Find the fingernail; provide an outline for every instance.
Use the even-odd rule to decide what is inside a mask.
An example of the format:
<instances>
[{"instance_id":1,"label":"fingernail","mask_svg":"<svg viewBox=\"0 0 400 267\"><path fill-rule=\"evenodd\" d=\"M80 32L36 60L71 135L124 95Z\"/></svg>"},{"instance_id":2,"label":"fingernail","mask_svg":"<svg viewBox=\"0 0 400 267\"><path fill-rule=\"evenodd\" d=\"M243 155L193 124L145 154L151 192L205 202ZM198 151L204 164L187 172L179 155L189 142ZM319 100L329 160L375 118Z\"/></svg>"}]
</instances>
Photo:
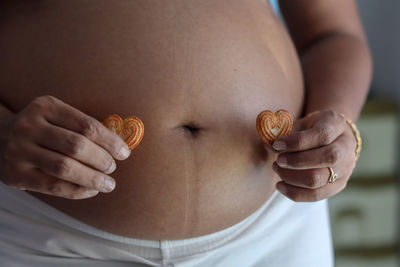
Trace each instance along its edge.
<instances>
[{"instance_id":1,"label":"fingernail","mask_svg":"<svg viewBox=\"0 0 400 267\"><path fill-rule=\"evenodd\" d=\"M281 167L283 167L287 166L287 158L284 156L279 156L277 160L277 164Z\"/></svg>"},{"instance_id":2,"label":"fingernail","mask_svg":"<svg viewBox=\"0 0 400 267\"><path fill-rule=\"evenodd\" d=\"M287 147L286 143L282 141L275 141L273 144L273 148L276 150L280 151L281 150L285 150Z\"/></svg>"},{"instance_id":3,"label":"fingernail","mask_svg":"<svg viewBox=\"0 0 400 267\"><path fill-rule=\"evenodd\" d=\"M115 171L116 167L116 164L114 160L113 159L111 166L109 168L106 172L106 174L109 174Z\"/></svg>"},{"instance_id":4,"label":"fingernail","mask_svg":"<svg viewBox=\"0 0 400 267\"><path fill-rule=\"evenodd\" d=\"M123 146L119 154L123 157L121 158L124 159L128 158L130 154L130 150L125 146Z\"/></svg>"},{"instance_id":5,"label":"fingernail","mask_svg":"<svg viewBox=\"0 0 400 267\"><path fill-rule=\"evenodd\" d=\"M111 192L115 187L115 181L113 179L107 178L105 181L104 187L104 191L107 192Z\"/></svg>"}]
</instances>

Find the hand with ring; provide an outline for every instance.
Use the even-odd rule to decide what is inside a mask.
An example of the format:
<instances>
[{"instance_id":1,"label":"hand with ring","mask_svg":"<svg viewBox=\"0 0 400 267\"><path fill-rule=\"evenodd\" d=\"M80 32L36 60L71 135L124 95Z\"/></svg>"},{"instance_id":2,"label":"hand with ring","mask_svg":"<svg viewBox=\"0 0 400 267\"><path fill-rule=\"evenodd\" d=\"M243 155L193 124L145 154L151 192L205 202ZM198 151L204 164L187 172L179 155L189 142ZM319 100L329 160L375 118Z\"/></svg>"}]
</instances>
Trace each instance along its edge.
<instances>
[{"instance_id":1,"label":"hand with ring","mask_svg":"<svg viewBox=\"0 0 400 267\"><path fill-rule=\"evenodd\" d=\"M361 139L357 137L358 131L351 126L351 122L346 122L346 118L342 115L330 110L322 110L324 111L315 112L301 119L294 121L292 133L285 136L281 136L275 140L272 146L279 154L277 161L273 163L273 169L280 177L282 181L276 183L276 188L283 194L294 201L308 202L311 201L318 201L332 196L343 190L346 186L356 164L356 158L355 151L359 151Z\"/></svg>"}]
</instances>

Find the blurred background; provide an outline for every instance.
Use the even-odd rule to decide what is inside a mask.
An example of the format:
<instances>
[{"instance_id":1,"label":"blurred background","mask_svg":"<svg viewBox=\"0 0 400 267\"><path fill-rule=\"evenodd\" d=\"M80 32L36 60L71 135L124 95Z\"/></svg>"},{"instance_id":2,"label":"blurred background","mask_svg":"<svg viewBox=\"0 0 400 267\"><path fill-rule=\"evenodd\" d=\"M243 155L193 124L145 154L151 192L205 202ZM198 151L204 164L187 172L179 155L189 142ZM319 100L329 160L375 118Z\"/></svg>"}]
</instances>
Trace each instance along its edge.
<instances>
[{"instance_id":1,"label":"blurred background","mask_svg":"<svg viewBox=\"0 0 400 267\"><path fill-rule=\"evenodd\" d=\"M372 51L374 63L374 74L370 93L357 124L363 140L363 147L356 167L346 189L329 200L332 234L335 252L335 267L400 267L400 248L399 243L400 237L399 224L400 218L398 193L400 188L399 161L397 149L399 149L398 134L400 122L399 112L400 94L400 33L400 0L358 0L357 4L364 28ZM274 9L279 13L278 0L271 0Z\"/></svg>"}]
</instances>

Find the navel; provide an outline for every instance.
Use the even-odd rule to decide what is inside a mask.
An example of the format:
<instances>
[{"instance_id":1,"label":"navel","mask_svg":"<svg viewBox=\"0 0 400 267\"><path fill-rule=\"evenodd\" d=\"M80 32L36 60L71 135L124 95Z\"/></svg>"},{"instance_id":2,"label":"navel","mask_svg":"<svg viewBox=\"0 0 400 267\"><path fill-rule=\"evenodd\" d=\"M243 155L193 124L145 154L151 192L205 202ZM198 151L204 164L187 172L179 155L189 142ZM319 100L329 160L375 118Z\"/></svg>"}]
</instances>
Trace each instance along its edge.
<instances>
[{"instance_id":1,"label":"navel","mask_svg":"<svg viewBox=\"0 0 400 267\"><path fill-rule=\"evenodd\" d=\"M192 123L186 123L184 124L183 124L179 127L181 128L187 133L191 136L193 137L197 137L199 134L201 130L201 128L196 125Z\"/></svg>"}]
</instances>

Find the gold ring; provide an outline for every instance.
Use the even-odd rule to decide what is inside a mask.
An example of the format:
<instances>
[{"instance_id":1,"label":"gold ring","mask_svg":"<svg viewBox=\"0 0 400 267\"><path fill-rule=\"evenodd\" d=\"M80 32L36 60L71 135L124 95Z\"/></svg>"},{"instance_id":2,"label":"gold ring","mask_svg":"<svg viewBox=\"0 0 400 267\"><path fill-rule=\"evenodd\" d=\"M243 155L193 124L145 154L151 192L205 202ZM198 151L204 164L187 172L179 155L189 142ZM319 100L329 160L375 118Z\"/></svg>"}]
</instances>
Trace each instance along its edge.
<instances>
[{"instance_id":1,"label":"gold ring","mask_svg":"<svg viewBox=\"0 0 400 267\"><path fill-rule=\"evenodd\" d=\"M330 172L330 176L328 180L328 183L333 183L337 178L337 173L332 169L334 168L329 167L328 168Z\"/></svg>"}]
</instances>

